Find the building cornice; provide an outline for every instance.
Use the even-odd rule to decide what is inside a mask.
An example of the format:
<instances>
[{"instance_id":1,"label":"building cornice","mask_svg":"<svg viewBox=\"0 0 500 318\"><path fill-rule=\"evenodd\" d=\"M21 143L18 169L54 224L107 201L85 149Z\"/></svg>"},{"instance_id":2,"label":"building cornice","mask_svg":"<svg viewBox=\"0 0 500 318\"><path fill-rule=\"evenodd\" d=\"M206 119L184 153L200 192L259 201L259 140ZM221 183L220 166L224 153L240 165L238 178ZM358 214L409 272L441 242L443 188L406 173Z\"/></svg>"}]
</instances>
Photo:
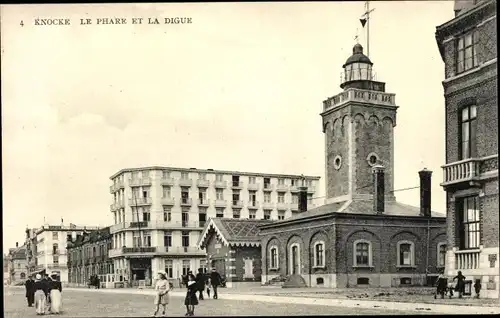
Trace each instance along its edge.
<instances>
[{"instance_id":1,"label":"building cornice","mask_svg":"<svg viewBox=\"0 0 500 318\"><path fill-rule=\"evenodd\" d=\"M269 224L259 226L260 229L267 229L298 224L314 221L331 218L336 219L358 219L381 220L409 220L425 222L429 220L435 222L442 223L446 223L446 216L440 217L435 216L431 217L426 217L417 215L413 216L398 215L378 214L345 213L339 212L331 212L329 213L292 220L285 220Z\"/></svg>"},{"instance_id":2,"label":"building cornice","mask_svg":"<svg viewBox=\"0 0 500 318\"><path fill-rule=\"evenodd\" d=\"M211 170L207 169L185 168L174 167L164 166L145 166L147 167L125 168L120 170L114 174L109 178L112 180L122 174L127 172L144 171L153 171L155 170L164 171L193 172L211 174L226 174L244 176L267 177L290 178L301 178L302 176L303 175L283 174L259 173L251 172L234 171L226 170ZM322 177L318 176L303 176L305 178L311 180L318 180Z\"/></svg>"}]
</instances>

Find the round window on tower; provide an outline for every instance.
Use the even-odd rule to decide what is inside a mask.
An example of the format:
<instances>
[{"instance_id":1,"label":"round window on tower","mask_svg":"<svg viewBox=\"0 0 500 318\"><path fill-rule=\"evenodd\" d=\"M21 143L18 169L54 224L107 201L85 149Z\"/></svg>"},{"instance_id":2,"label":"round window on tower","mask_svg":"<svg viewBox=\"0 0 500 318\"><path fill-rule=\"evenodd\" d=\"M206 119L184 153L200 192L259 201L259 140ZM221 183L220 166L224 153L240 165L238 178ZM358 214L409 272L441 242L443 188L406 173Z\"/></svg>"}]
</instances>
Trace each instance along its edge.
<instances>
[{"instance_id":1,"label":"round window on tower","mask_svg":"<svg viewBox=\"0 0 500 318\"><path fill-rule=\"evenodd\" d=\"M341 156L337 155L334 159L334 167L337 171L338 170L341 168L342 164L342 160Z\"/></svg>"},{"instance_id":2,"label":"round window on tower","mask_svg":"<svg viewBox=\"0 0 500 318\"><path fill-rule=\"evenodd\" d=\"M379 159L377 154L372 152L367 157L367 161L370 166L375 166L379 160Z\"/></svg>"}]
</instances>

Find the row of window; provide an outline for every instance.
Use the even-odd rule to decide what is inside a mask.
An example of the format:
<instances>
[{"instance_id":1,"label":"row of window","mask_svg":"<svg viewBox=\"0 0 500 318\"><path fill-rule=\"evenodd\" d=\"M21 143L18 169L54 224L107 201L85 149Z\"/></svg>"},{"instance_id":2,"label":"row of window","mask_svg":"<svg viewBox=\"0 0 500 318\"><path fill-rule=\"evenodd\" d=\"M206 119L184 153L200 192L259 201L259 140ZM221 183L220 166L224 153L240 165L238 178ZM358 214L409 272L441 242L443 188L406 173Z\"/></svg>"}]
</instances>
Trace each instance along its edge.
<instances>
[{"instance_id":1,"label":"row of window","mask_svg":"<svg viewBox=\"0 0 500 318\"><path fill-rule=\"evenodd\" d=\"M364 240L356 240L353 244L354 255L353 258L353 267L373 267L372 252L372 245L370 241ZM416 266L414 242L408 241L399 241L397 244L397 265L402 267L407 266ZM326 251L324 241L316 241L313 246L313 267L318 268L325 268ZM288 253L288 258L290 261L290 271L295 271L300 264L300 245L296 243L290 246ZM269 248L269 265L270 269L279 269L279 253L278 246L274 245ZM437 267L444 267L446 258L446 243L442 242L437 245Z\"/></svg>"},{"instance_id":2,"label":"row of window","mask_svg":"<svg viewBox=\"0 0 500 318\"><path fill-rule=\"evenodd\" d=\"M278 178L278 185L284 185L288 183L284 180L290 180L290 185L297 186L302 184L299 178L294 179ZM171 179L171 171L162 171L162 179ZM134 171L131 176L132 180L140 180L139 171ZM183 171L181 173L181 180L189 180L189 172ZM150 172L146 170L141 172L141 178L150 178ZM198 180L206 180L206 173L198 172ZM235 185L240 182L240 176L232 176L232 181ZM249 176L249 184L256 184L257 177ZM223 181L223 174L215 174L215 181ZM119 182L124 180L124 174L114 179L115 184ZM271 178L269 177L263 177L264 184L270 184ZM311 186L313 180L307 179L303 181L305 181L306 186Z\"/></svg>"}]
</instances>

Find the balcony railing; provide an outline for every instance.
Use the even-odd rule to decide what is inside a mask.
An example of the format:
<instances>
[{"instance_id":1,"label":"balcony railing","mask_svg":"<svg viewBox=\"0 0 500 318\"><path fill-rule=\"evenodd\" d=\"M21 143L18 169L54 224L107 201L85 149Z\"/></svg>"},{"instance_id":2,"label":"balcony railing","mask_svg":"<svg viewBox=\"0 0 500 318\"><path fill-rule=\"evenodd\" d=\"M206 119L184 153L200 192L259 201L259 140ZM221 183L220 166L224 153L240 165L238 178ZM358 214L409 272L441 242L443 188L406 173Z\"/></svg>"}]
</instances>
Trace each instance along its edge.
<instances>
[{"instance_id":1,"label":"balcony railing","mask_svg":"<svg viewBox=\"0 0 500 318\"><path fill-rule=\"evenodd\" d=\"M172 206L175 205L175 199L173 198L162 198L161 201L162 205Z\"/></svg>"},{"instance_id":2,"label":"balcony railing","mask_svg":"<svg viewBox=\"0 0 500 318\"><path fill-rule=\"evenodd\" d=\"M180 202L181 206L191 206L192 204L192 199L190 198L181 198Z\"/></svg>"},{"instance_id":3,"label":"balcony railing","mask_svg":"<svg viewBox=\"0 0 500 318\"><path fill-rule=\"evenodd\" d=\"M146 228L149 226L149 222L145 221L141 221L139 222L130 222L128 227L131 228L139 228L137 227Z\"/></svg>"},{"instance_id":4,"label":"balcony railing","mask_svg":"<svg viewBox=\"0 0 500 318\"><path fill-rule=\"evenodd\" d=\"M183 178L179 179L179 184L180 186L191 187L193 184L193 180L191 179L181 179Z\"/></svg>"},{"instance_id":5,"label":"balcony railing","mask_svg":"<svg viewBox=\"0 0 500 318\"><path fill-rule=\"evenodd\" d=\"M260 186L258 183L249 183L248 186L248 190L253 190L255 191L259 190Z\"/></svg>"},{"instance_id":6,"label":"balcony railing","mask_svg":"<svg viewBox=\"0 0 500 318\"><path fill-rule=\"evenodd\" d=\"M198 221L181 221L181 227L186 228L199 228L200 226Z\"/></svg>"},{"instance_id":7,"label":"balcony railing","mask_svg":"<svg viewBox=\"0 0 500 318\"><path fill-rule=\"evenodd\" d=\"M147 177L143 177L145 178L133 178L129 179L129 185L132 186L136 186L151 185L152 183L151 178Z\"/></svg>"},{"instance_id":8,"label":"balcony railing","mask_svg":"<svg viewBox=\"0 0 500 318\"><path fill-rule=\"evenodd\" d=\"M360 90L361 89L350 88L341 93L334 96L324 101L324 111L336 107L349 101L353 101L374 103L382 105L392 106L396 106L395 101L395 94L380 92Z\"/></svg>"},{"instance_id":9,"label":"balcony railing","mask_svg":"<svg viewBox=\"0 0 500 318\"><path fill-rule=\"evenodd\" d=\"M139 198L135 198L129 199L129 204L130 206L141 205L151 205L152 203L152 198L150 197L137 197Z\"/></svg>"},{"instance_id":10,"label":"balcony railing","mask_svg":"<svg viewBox=\"0 0 500 318\"><path fill-rule=\"evenodd\" d=\"M215 206L218 207L226 207L227 205L227 201L225 200L215 200Z\"/></svg>"},{"instance_id":11,"label":"balcony railing","mask_svg":"<svg viewBox=\"0 0 500 318\"><path fill-rule=\"evenodd\" d=\"M186 253L190 254L199 255L205 255L206 253L205 251L200 249L196 247L188 246L190 247L157 247L158 253L163 254L181 255Z\"/></svg>"},{"instance_id":12,"label":"balcony railing","mask_svg":"<svg viewBox=\"0 0 500 318\"><path fill-rule=\"evenodd\" d=\"M264 191L272 191L274 189L274 185L269 183L264 183L263 188Z\"/></svg>"},{"instance_id":13,"label":"balcony railing","mask_svg":"<svg viewBox=\"0 0 500 318\"><path fill-rule=\"evenodd\" d=\"M249 209L253 209L254 210L259 208L259 202L253 201L249 201L248 204L247 208Z\"/></svg>"},{"instance_id":14,"label":"balcony railing","mask_svg":"<svg viewBox=\"0 0 500 318\"><path fill-rule=\"evenodd\" d=\"M209 187L210 183L210 181L208 180L202 179L198 179L197 182L197 186L200 187L205 187L205 188Z\"/></svg>"},{"instance_id":15,"label":"balcony railing","mask_svg":"<svg viewBox=\"0 0 500 318\"><path fill-rule=\"evenodd\" d=\"M473 250L455 250L455 269L459 270L464 269L475 269L479 268L480 254L481 250L480 249L477 249Z\"/></svg>"},{"instance_id":16,"label":"balcony railing","mask_svg":"<svg viewBox=\"0 0 500 318\"><path fill-rule=\"evenodd\" d=\"M239 200L232 200L232 207L238 208L242 208L243 206L243 201Z\"/></svg>"},{"instance_id":17,"label":"balcony railing","mask_svg":"<svg viewBox=\"0 0 500 318\"><path fill-rule=\"evenodd\" d=\"M295 212L299 210L299 204L297 203L292 203L291 202L290 207L293 213L295 210Z\"/></svg>"},{"instance_id":18,"label":"balcony railing","mask_svg":"<svg viewBox=\"0 0 500 318\"><path fill-rule=\"evenodd\" d=\"M124 188L124 184L123 181L119 180L121 181L116 181L116 183L114 183L114 184L110 186L110 193L113 193L117 191L122 188Z\"/></svg>"},{"instance_id":19,"label":"balcony railing","mask_svg":"<svg viewBox=\"0 0 500 318\"><path fill-rule=\"evenodd\" d=\"M277 205L276 204L278 210L287 210L289 206L289 204L282 202L278 202Z\"/></svg>"},{"instance_id":20,"label":"balcony railing","mask_svg":"<svg viewBox=\"0 0 500 318\"><path fill-rule=\"evenodd\" d=\"M198 199L197 201L197 205L200 206L207 206L207 208L210 204L210 200L208 199Z\"/></svg>"},{"instance_id":21,"label":"balcony railing","mask_svg":"<svg viewBox=\"0 0 500 318\"><path fill-rule=\"evenodd\" d=\"M227 188L227 181L217 180L215 181L214 182L214 186L217 188Z\"/></svg>"},{"instance_id":22,"label":"balcony railing","mask_svg":"<svg viewBox=\"0 0 500 318\"><path fill-rule=\"evenodd\" d=\"M262 203L262 208L268 210L270 210L274 209L274 205L275 207L274 203L270 202L266 202Z\"/></svg>"},{"instance_id":23,"label":"balcony railing","mask_svg":"<svg viewBox=\"0 0 500 318\"><path fill-rule=\"evenodd\" d=\"M239 189L243 188L243 182L237 181L232 181L231 183L231 187L234 188Z\"/></svg>"},{"instance_id":24,"label":"balcony railing","mask_svg":"<svg viewBox=\"0 0 500 318\"><path fill-rule=\"evenodd\" d=\"M480 169L481 159L473 158L468 159L464 160L447 164L442 166L443 170L443 183L441 183L441 186L445 186L459 183L472 181L480 175Z\"/></svg>"},{"instance_id":25,"label":"balcony railing","mask_svg":"<svg viewBox=\"0 0 500 318\"><path fill-rule=\"evenodd\" d=\"M167 177L163 178L163 176L160 180L161 185L174 185L175 183L175 179L173 178L165 178Z\"/></svg>"},{"instance_id":26,"label":"balcony railing","mask_svg":"<svg viewBox=\"0 0 500 318\"><path fill-rule=\"evenodd\" d=\"M276 186L276 190L279 192L287 192L289 188L289 186L285 184L279 184Z\"/></svg>"}]
</instances>

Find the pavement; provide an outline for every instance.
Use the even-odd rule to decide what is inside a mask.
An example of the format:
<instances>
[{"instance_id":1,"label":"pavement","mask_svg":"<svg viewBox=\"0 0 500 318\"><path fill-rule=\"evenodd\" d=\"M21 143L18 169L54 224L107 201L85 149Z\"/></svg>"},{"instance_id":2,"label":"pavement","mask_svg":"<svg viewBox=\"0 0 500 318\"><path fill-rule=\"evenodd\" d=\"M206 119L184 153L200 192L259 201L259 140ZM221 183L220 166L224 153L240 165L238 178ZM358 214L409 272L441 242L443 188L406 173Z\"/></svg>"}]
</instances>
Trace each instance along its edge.
<instances>
[{"instance_id":1,"label":"pavement","mask_svg":"<svg viewBox=\"0 0 500 318\"><path fill-rule=\"evenodd\" d=\"M72 288L64 288L63 293L63 310L60 317L151 317L154 311L152 290L104 290ZM348 308L310 304L306 305L294 303L285 304L278 302L264 302L253 300L248 300L251 296L245 294L245 300L226 299L228 295L222 295L219 300L207 299L201 301L195 310L195 316L293 316L324 315L389 315L414 314L414 312L407 312L400 310L393 310L357 308ZM27 307L24 289L17 288L6 288L4 298L4 316L10 318L37 318L34 307ZM184 293L179 290L174 292L167 307L167 316L181 317L185 315ZM423 311L415 314L426 315L433 315L431 311Z\"/></svg>"},{"instance_id":2,"label":"pavement","mask_svg":"<svg viewBox=\"0 0 500 318\"><path fill-rule=\"evenodd\" d=\"M362 310L393 311L397 311L415 314L425 312L435 314L500 314L500 306L492 304L485 306L483 304L473 305L462 305L442 303L402 302L375 299L375 300L340 298L325 298L324 295L328 295L328 291L323 290L321 294L314 294L317 289L294 289L270 288L263 287L257 290L251 288L241 290L229 288L219 288L219 300L246 301L251 301L270 304L287 304L286 308L291 305L306 305L321 306ZM136 289L132 288L116 289L105 289L71 288L66 288L62 291L77 291L82 293L103 294L112 294L153 296L156 292L151 289ZM185 297L185 289L174 289L170 295L174 297ZM435 302L443 302L447 301L446 299L440 300L434 300L432 296L428 296ZM490 300L477 300L480 301L492 301Z\"/></svg>"}]
</instances>

